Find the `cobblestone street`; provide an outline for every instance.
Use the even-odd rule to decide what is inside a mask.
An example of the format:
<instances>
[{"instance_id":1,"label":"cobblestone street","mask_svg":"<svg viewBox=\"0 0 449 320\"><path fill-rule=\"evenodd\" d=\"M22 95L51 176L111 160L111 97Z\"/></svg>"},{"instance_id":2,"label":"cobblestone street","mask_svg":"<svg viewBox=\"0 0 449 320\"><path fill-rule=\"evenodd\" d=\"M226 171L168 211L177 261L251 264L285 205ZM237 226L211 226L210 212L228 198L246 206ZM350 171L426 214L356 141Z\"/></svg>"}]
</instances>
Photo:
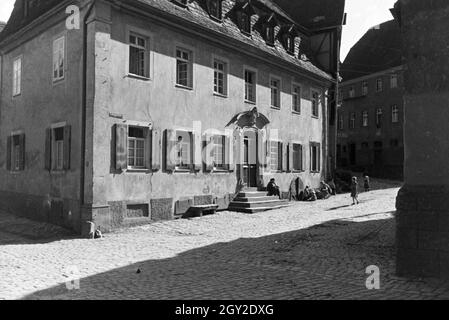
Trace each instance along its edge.
<instances>
[{"instance_id":1,"label":"cobblestone street","mask_svg":"<svg viewBox=\"0 0 449 320\"><path fill-rule=\"evenodd\" d=\"M395 274L394 221L395 199L398 189L392 188L362 194L360 206L348 206L351 202L349 195L340 195L329 200L312 203L295 203L289 208L251 215L227 212L195 219L170 221L115 232L97 240L77 239L55 228L2 214L0 220L0 299L271 299L449 299L449 285L432 280L397 278ZM371 265L379 266L381 274L381 290L367 290L365 284L367 277L364 270ZM66 283L72 266L79 270L80 290L67 290ZM45 240L37 236L38 232L46 234Z\"/></svg>"}]
</instances>

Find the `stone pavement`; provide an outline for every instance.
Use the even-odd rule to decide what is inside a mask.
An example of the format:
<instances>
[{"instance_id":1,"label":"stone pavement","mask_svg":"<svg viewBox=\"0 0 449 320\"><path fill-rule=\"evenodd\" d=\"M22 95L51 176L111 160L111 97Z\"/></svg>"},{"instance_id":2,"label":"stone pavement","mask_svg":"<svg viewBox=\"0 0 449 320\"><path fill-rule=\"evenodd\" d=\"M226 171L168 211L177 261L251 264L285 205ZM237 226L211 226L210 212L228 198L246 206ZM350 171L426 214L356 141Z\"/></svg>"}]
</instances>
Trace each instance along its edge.
<instances>
[{"instance_id":1,"label":"stone pavement","mask_svg":"<svg viewBox=\"0 0 449 320\"><path fill-rule=\"evenodd\" d=\"M103 239L93 240L76 239L56 228L0 214L0 299L300 299L449 299L449 284L430 279L405 279L394 276L394 211L397 188L369 192L360 196L362 203L358 206L348 206L351 202L349 195L339 195L328 200L312 203L295 203L291 207L253 215L225 212L201 218L163 222L107 234ZM379 266L381 275L381 290L367 290L365 284L367 277L364 270L371 265ZM75 270L78 274L80 290L68 290L66 283ZM30 225L36 233L43 229L48 238L41 239L30 231ZM15 225L13 229L5 228L9 224Z\"/></svg>"}]
</instances>

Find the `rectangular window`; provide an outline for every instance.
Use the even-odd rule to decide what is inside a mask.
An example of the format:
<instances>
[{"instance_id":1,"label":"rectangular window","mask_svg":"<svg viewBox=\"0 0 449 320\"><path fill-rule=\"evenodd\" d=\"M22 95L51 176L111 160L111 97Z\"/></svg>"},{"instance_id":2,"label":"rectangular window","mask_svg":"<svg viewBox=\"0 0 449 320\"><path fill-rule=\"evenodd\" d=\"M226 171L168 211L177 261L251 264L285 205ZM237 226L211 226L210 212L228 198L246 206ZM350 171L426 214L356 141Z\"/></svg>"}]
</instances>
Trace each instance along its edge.
<instances>
[{"instance_id":1,"label":"rectangular window","mask_svg":"<svg viewBox=\"0 0 449 320\"><path fill-rule=\"evenodd\" d=\"M271 78L270 80L271 98L271 107L278 109L280 109L281 105L280 106L281 94L281 82L279 79L275 78Z\"/></svg>"},{"instance_id":2,"label":"rectangular window","mask_svg":"<svg viewBox=\"0 0 449 320\"><path fill-rule=\"evenodd\" d=\"M381 128L382 124L382 118L383 112L382 108L378 108L376 111L376 124L377 128Z\"/></svg>"},{"instance_id":3,"label":"rectangular window","mask_svg":"<svg viewBox=\"0 0 449 320\"><path fill-rule=\"evenodd\" d=\"M129 73L135 75L142 77L149 78L149 66L148 43L148 38L132 33L129 36Z\"/></svg>"},{"instance_id":4,"label":"rectangular window","mask_svg":"<svg viewBox=\"0 0 449 320\"><path fill-rule=\"evenodd\" d=\"M350 118L350 129L355 129L356 121L356 115L355 113L351 113Z\"/></svg>"},{"instance_id":5,"label":"rectangular window","mask_svg":"<svg viewBox=\"0 0 449 320\"><path fill-rule=\"evenodd\" d=\"M303 148L301 144L293 144L293 170L296 171L303 171Z\"/></svg>"},{"instance_id":6,"label":"rectangular window","mask_svg":"<svg viewBox=\"0 0 449 320\"><path fill-rule=\"evenodd\" d=\"M390 77L390 87L393 88L397 88L398 86L398 75L396 74L392 74Z\"/></svg>"},{"instance_id":7,"label":"rectangular window","mask_svg":"<svg viewBox=\"0 0 449 320\"><path fill-rule=\"evenodd\" d=\"M363 81L362 84L362 93L364 96L368 95L369 88L368 83L367 81Z\"/></svg>"},{"instance_id":8,"label":"rectangular window","mask_svg":"<svg viewBox=\"0 0 449 320\"><path fill-rule=\"evenodd\" d=\"M193 73L192 71L193 67L192 60L192 52L188 50L180 48L177 48L176 51L177 64L176 65L176 84L183 87L192 88L193 86L192 81L193 77Z\"/></svg>"},{"instance_id":9,"label":"rectangular window","mask_svg":"<svg viewBox=\"0 0 449 320\"><path fill-rule=\"evenodd\" d=\"M135 169L142 169L146 168L145 162L146 148L146 139L145 128L139 127L134 127L130 126L128 129L128 168Z\"/></svg>"},{"instance_id":10,"label":"rectangular window","mask_svg":"<svg viewBox=\"0 0 449 320\"><path fill-rule=\"evenodd\" d=\"M256 103L256 73L252 71L248 70L244 70L245 82L245 101Z\"/></svg>"},{"instance_id":11,"label":"rectangular window","mask_svg":"<svg viewBox=\"0 0 449 320\"><path fill-rule=\"evenodd\" d=\"M282 148L282 142L274 141L270 141L270 167L272 171L281 171L282 169L282 157L283 153Z\"/></svg>"},{"instance_id":12,"label":"rectangular window","mask_svg":"<svg viewBox=\"0 0 449 320\"><path fill-rule=\"evenodd\" d=\"M345 129L344 128L344 117L343 115L339 115L338 125L338 129L341 130Z\"/></svg>"},{"instance_id":13,"label":"rectangular window","mask_svg":"<svg viewBox=\"0 0 449 320\"><path fill-rule=\"evenodd\" d=\"M382 92L383 90L383 80L382 78L378 78L376 81L376 91L378 92Z\"/></svg>"},{"instance_id":14,"label":"rectangular window","mask_svg":"<svg viewBox=\"0 0 449 320\"><path fill-rule=\"evenodd\" d=\"M225 149L226 137L224 136L218 135L213 137L213 165L214 169L225 169Z\"/></svg>"},{"instance_id":15,"label":"rectangular window","mask_svg":"<svg viewBox=\"0 0 449 320\"><path fill-rule=\"evenodd\" d=\"M13 96L16 96L21 94L21 85L22 65L22 59L23 58L19 57L14 60L13 65Z\"/></svg>"},{"instance_id":16,"label":"rectangular window","mask_svg":"<svg viewBox=\"0 0 449 320\"><path fill-rule=\"evenodd\" d=\"M318 118L319 116L320 99L320 95L318 91L312 90L312 116Z\"/></svg>"},{"instance_id":17,"label":"rectangular window","mask_svg":"<svg viewBox=\"0 0 449 320\"><path fill-rule=\"evenodd\" d=\"M293 84L292 89L292 109L294 112L301 113L301 87L298 85Z\"/></svg>"},{"instance_id":18,"label":"rectangular window","mask_svg":"<svg viewBox=\"0 0 449 320\"><path fill-rule=\"evenodd\" d=\"M54 40L53 45L53 81L56 81L64 79L64 75L65 71L64 72L65 64L65 38L64 36Z\"/></svg>"},{"instance_id":19,"label":"rectangular window","mask_svg":"<svg viewBox=\"0 0 449 320\"><path fill-rule=\"evenodd\" d=\"M224 62L216 59L214 61L214 92L221 95L227 95L227 63Z\"/></svg>"},{"instance_id":20,"label":"rectangular window","mask_svg":"<svg viewBox=\"0 0 449 320\"><path fill-rule=\"evenodd\" d=\"M399 140L397 139L392 139L390 142L390 146L393 148L398 148L399 146Z\"/></svg>"},{"instance_id":21,"label":"rectangular window","mask_svg":"<svg viewBox=\"0 0 449 320\"><path fill-rule=\"evenodd\" d=\"M267 25L265 28L265 37L267 44L272 45L274 45L275 39L275 30L273 26Z\"/></svg>"},{"instance_id":22,"label":"rectangular window","mask_svg":"<svg viewBox=\"0 0 449 320\"><path fill-rule=\"evenodd\" d=\"M25 161L25 134L16 134L18 135L13 135L9 137L10 141L8 144L9 149L8 152L8 156L11 164L8 169L12 171L20 171L24 170L25 165L24 161Z\"/></svg>"},{"instance_id":23,"label":"rectangular window","mask_svg":"<svg viewBox=\"0 0 449 320\"><path fill-rule=\"evenodd\" d=\"M392 123L399 123L399 109L397 105L393 105L391 109L392 115Z\"/></svg>"},{"instance_id":24,"label":"rectangular window","mask_svg":"<svg viewBox=\"0 0 449 320\"><path fill-rule=\"evenodd\" d=\"M54 170L62 170L64 169L63 165L64 161L64 130L63 126L58 128L53 129L53 144L54 148L53 157L52 161Z\"/></svg>"},{"instance_id":25,"label":"rectangular window","mask_svg":"<svg viewBox=\"0 0 449 320\"><path fill-rule=\"evenodd\" d=\"M354 98L355 96L355 89L352 85L349 89L349 98Z\"/></svg>"},{"instance_id":26,"label":"rectangular window","mask_svg":"<svg viewBox=\"0 0 449 320\"><path fill-rule=\"evenodd\" d=\"M321 168L320 167L321 162L320 155L320 144L318 143L311 143L310 152L311 173L312 172L320 172Z\"/></svg>"},{"instance_id":27,"label":"rectangular window","mask_svg":"<svg viewBox=\"0 0 449 320\"><path fill-rule=\"evenodd\" d=\"M241 31L246 34L249 35L251 34L251 19L250 15L245 12L241 12L240 23L241 27Z\"/></svg>"},{"instance_id":28,"label":"rectangular window","mask_svg":"<svg viewBox=\"0 0 449 320\"><path fill-rule=\"evenodd\" d=\"M223 0L209 0L209 12L210 16L218 20L222 20L222 6L221 1Z\"/></svg>"},{"instance_id":29,"label":"rectangular window","mask_svg":"<svg viewBox=\"0 0 449 320\"><path fill-rule=\"evenodd\" d=\"M369 125L369 116L368 111L363 111L362 116L362 127L368 127Z\"/></svg>"},{"instance_id":30,"label":"rectangular window","mask_svg":"<svg viewBox=\"0 0 449 320\"><path fill-rule=\"evenodd\" d=\"M177 140L175 147L175 153L176 159L175 161L176 169L186 170L190 170L192 164L193 142L193 136L192 132L182 131L176 131Z\"/></svg>"}]
</instances>

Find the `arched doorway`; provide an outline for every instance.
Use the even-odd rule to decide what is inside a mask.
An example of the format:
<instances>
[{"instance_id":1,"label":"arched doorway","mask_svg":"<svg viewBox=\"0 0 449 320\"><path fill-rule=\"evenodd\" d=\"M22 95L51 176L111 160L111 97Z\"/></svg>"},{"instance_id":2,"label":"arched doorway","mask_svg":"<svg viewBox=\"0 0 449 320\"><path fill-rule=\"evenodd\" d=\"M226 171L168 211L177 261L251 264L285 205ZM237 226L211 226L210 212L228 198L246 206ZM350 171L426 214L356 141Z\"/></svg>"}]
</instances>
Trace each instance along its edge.
<instances>
[{"instance_id":1,"label":"arched doorway","mask_svg":"<svg viewBox=\"0 0 449 320\"><path fill-rule=\"evenodd\" d=\"M236 115L234 117L227 126L235 125L235 139L237 154L237 179L248 188L254 188L261 187L263 182L260 178L263 168L261 167L265 161L263 159L265 156L264 148L266 135L263 133L265 132L264 128L270 123L266 116L258 112L256 107L251 110L252 111L243 112Z\"/></svg>"},{"instance_id":2,"label":"arched doorway","mask_svg":"<svg viewBox=\"0 0 449 320\"><path fill-rule=\"evenodd\" d=\"M252 129L244 129L243 134L243 158L243 162L241 165L240 172L243 182L247 187L252 188L258 187L258 163L259 165L257 149L262 146L258 146L258 133L256 129L250 128Z\"/></svg>"}]
</instances>

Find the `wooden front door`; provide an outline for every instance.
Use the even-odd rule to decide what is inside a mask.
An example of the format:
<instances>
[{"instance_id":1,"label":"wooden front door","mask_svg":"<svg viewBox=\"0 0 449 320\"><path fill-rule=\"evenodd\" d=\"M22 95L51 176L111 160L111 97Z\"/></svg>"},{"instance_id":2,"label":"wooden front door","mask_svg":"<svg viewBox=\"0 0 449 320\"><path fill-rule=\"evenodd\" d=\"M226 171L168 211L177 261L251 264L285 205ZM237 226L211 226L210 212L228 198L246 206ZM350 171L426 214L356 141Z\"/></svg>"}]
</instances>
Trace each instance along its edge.
<instances>
[{"instance_id":1,"label":"wooden front door","mask_svg":"<svg viewBox=\"0 0 449 320\"><path fill-rule=\"evenodd\" d=\"M257 187L257 133L253 131L248 131L244 133L243 143L244 143L243 149L244 157L242 167L242 175L243 181L247 187Z\"/></svg>"}]
</instances>

